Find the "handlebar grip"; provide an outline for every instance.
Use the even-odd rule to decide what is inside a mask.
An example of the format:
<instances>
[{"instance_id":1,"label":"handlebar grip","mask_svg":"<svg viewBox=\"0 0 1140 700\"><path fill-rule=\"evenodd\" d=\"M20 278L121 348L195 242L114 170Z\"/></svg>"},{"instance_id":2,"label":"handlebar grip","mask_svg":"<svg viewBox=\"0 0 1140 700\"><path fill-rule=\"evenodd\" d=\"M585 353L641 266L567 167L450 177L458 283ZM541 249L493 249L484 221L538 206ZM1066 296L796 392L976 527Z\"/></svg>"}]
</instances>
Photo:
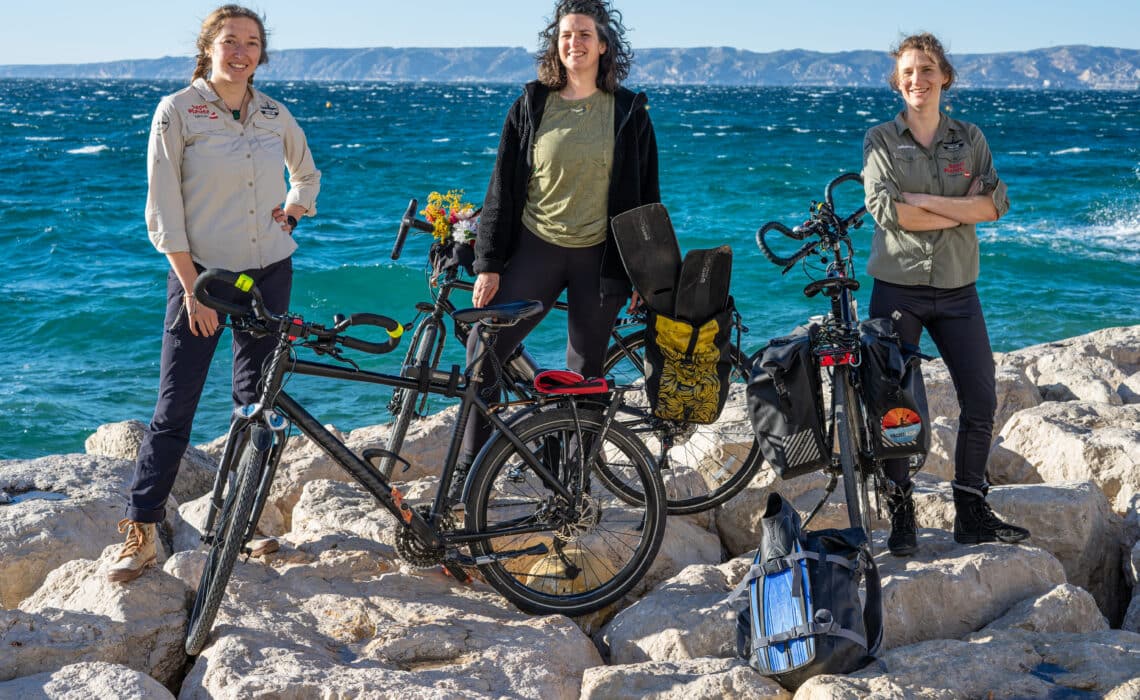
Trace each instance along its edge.
<instances>
[{"instance_id":1,"label":"handlebar grip","mask_svg":"<svg viewBox=\"0 0 1140 700\"><path fill-rule=\"evenodd\" d=\"M769 232L775 230L787 237L797 240L802 240L804 236L796 233L780 222L773 221L763 225L756 233L756 243L765 257L774 264L782 266L787 266L796 262L796 256L785 258L776 254L766 242L766 237ZM805 247L810 248L815 246L814 241Z\"/></svg>"},{"instance_id":2,"label":"handlebar grip","mask_svg":"<svg viewBox=\"0 0 1140 700\"><path fill-rule=\"evenodd\" d=\"M392 260L397 260L400 256L409 230L415 220L416 209L418 204L417 200L412 198L401 220L396 239L390 256Z\"/></svg>"},{"instance_id":3,"label":"handlebar grip","mask_svg":"<svg viewBox=\"0 0 1140 700\"><path fill-rule=\"evenodd\" d=\"M842 226L844 230L853 227L857 228L861 226L862 222L862 218L866 215L867 211L866 206L862 206L855 212L842 221Z\"/></svg>"},{"instance_id":4,"label":"handlebar grip","mask_svg":"<svg viewBox=\"0 0 1140 700\"><path fill-rule=\"evenodd\" d=\"M349 348L373 354L383 354L391 351L398 346L404 330L403 325L391 318L380 315L368 313L357 313L350 316L348 320L348 326L372 325L385 329L389 337L387 341L379 343L366 341L360 339L342 335L338 339L340 343Z\"/></svg>"},{"instance_id":5,"label":"handlebar grip","mask_svg":"<svg viewBox=\"0 0 1140 700\"><path fill-rule=\"evenodd\" d=\"M826 185L825 192L825 200L829 208L834 211L833 191L835 187L845 182L854 181L862 184L862 176L858 173L844 173L833 179Z\"/></svg>"},{"instance_id":6,"label":"handlebar grip","mask_svg":"<svg viewBox=\"0 0 1140 700\"><path fill-rule=\"evenodd\" d=\"M249 314L252 309L248 306L242 306L212 295L207 288L211 283L216 281L250 294L255 299L260 299L260 295L253 280L247 275L217 268L212 268L206 270L199 275L194 284L194 295L197 300L209 307L233 317L240 317Z\"/></svg>"}]
</instances>

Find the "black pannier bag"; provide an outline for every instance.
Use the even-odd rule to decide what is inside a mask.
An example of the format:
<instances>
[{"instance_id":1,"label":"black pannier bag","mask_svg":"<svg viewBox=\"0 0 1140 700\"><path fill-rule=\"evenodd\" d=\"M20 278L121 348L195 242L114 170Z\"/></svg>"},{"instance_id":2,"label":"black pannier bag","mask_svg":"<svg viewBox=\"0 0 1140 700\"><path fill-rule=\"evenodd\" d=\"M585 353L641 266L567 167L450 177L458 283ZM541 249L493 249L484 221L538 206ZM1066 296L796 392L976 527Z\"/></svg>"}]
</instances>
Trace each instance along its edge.
<instances>
[{"instance_id":1,"label":"black pannier bag","mask_svg":"<svg viewBox=\"0 0 1140 700\"><path fill-rule=\"evenodd\" d=\"M927 400L921 369L921 357L916 347L902 345L890 318L877 318L864 321L860 324L861 351L860 380L863 386L863 400L871 433L871 441L876 459L903 458L925 455L929 449L931 437Z\"/></svg>"},{"instance_id":2,"label":"black pannier bag","mask_svg":"<svg viewBox=\"0 0 1140 700\"><path fill-rule=\"evenodd\" d=\"M648 314L644 352L644 365L647 393L653 415L659 418L701 424L713 423L717 420L725 404L730 384L729 379L732 368L730 345L734 305L730 296L726 308L704 323L698 325L650 310Z\"/></svg>"},{"instance_id":3,"label":"black pannier bag","mask_svg":"<svg viewBox=\"0 0 1140 700\"><path fill-rule=\"evenodd\" d=\"M730 601L745 596L748 605L736 616L736 652L755 669L793 691L814 675L852 673L871 662L881 646L883 632L881 582L875 563L868 550L866 535L861 528L801 531L799 514L777 493L771 493L762 522L761 541L752 567L730 597Z\"/></svg>"},{"instance_id":4,"label":"black pannier bag","mask_svg":"<svg viewBox=\"0 0 1140 700\"><path fill-rule=\"evenodd\" d=\"M811 351L811 339L815 325L798 329L790 335L773 339L755 356L747 389L748 410L754 431L765 460L781 478L788 479L823 468L830 462L830 451L826 445L820 375Z\"/></svg>"}]
</instances>

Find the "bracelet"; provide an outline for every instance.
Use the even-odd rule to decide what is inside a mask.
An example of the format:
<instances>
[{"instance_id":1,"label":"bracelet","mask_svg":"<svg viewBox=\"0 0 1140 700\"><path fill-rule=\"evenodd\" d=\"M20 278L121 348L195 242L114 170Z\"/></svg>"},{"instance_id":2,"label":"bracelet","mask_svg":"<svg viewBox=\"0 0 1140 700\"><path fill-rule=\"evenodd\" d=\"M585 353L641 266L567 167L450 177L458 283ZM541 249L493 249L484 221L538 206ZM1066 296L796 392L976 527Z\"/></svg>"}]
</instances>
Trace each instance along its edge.
<instances>
[{"instance_id":1,"label":"bracelet","mask_svg":"<svg viewBox=\"0 0 1140 700\"><path fill-rule=\"evenodd\" d=\"M296 228L298 224L298 219L291 215L286 215L286 221L292 229Z\"/></svg>"},{"instance_id":2,"label":"bracelet","mask_svg":"<svg viewBox=\"0 0 1140 700\"><path fill-rule=\"evenodd\" d=\"M184 305L188 315L192 315L198 311L198 301L192 292L184 292Z\"/></svg>"}]
</instances>

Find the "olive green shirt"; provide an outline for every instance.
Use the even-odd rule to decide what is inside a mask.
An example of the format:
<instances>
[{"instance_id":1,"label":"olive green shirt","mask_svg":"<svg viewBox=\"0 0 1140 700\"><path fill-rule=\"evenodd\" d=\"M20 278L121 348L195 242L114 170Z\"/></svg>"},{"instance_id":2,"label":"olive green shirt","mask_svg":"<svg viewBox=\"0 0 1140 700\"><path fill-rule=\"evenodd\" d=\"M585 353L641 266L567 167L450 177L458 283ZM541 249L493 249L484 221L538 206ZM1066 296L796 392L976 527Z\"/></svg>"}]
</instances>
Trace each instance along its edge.
<instances>
[{"instance_id":1,"label":"olive green shirt","mask_svg":"<svg viewBox=\"0 0 1140 700\"><path fill-rule=\"evenodd\" d=\"M972 182L979 177L983 183L982 193L991 195L999 217L1009 210L1007 187L998 177L986 139L976 125L942 116L930 148L916 142L901 112L893 121L873 127L866 133L863 146L863 174L866 207L876 223L867 270L874 278L893 284L951 289L975 283L979 273L979 248L974 223L939 230L911 232L900 228L896 206L904 192L956 197L965 196Z\"/></svg>"},{"instance_id":2,"label":"olive green shirt","mask_svg":"<svg viewBox=\"0 0 1140 700\"><path fill-rule=\"evenodd\" d=\"M578 248L596 245L605 241L608 228L608 198L614 147L614 95L600 90L589 97L579 100L564 100L555 90L548 95L541 122L534 140L533 169L528 184L527 200L521 221L525 227L547 242L564 247Z\"/></svg>"}]
</instances>

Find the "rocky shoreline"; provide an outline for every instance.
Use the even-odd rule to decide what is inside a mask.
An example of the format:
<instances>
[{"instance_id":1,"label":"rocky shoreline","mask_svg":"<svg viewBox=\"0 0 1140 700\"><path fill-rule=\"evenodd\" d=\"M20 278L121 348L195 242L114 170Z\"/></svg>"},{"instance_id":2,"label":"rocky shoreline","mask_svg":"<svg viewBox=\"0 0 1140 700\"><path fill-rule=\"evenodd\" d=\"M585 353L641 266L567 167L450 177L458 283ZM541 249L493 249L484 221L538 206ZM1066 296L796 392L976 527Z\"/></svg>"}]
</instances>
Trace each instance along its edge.
<instances>
[{"instance_id":1,"label":"rocky shoreline","mask_svg":"<svg viewBox=\"0 0 1140 700\"><path fill-rule=\"evenodd\" d=\"M86 443L86 453L0 462L0 566L0 697L228 698L677 698L793 698L733 656L735 612L724 599L747 569L758 539L761 505L773 489L805 508L825 483L815 475L779 482L766 468L741 496L707 514L670 518L665 541L651 571L621 606L584 619L524 616L481 581L464 586L436 571L412 569L395 556L390 517L321 453L298 437L286 452L260 527L282 541L279 553L237 564L208 647L190 664L182 652L182 636L202 560L196 536L220 445L218 441L188 451L164 525L160 565L126 587L106 582L103 573L117 552L124 486L132 470L142 425L131 422L102 426ZM793 694L796 699L853 698L1097 697L1140 700L1140 325L1111 329L997 355L999 402L990 466L994 510L1033 531L1025 545L957 546L949 533L954 513L949 489L958 404L942 362L924 365L934 427L934 446L916 489L920 552L910 559L876 556L884 582L885 645L877 662L855 674L814 678ZM400 476L411 499L432 493L432 471L446 447L449 413L421 420L409 435L410 470ZM354 449L384 444L385 427L355 429L344 437ZM813 527L841 523L842 508L829 504ZM736 394L721 420L744 420L741 396Z\"/></svg>"}]
</instances>

